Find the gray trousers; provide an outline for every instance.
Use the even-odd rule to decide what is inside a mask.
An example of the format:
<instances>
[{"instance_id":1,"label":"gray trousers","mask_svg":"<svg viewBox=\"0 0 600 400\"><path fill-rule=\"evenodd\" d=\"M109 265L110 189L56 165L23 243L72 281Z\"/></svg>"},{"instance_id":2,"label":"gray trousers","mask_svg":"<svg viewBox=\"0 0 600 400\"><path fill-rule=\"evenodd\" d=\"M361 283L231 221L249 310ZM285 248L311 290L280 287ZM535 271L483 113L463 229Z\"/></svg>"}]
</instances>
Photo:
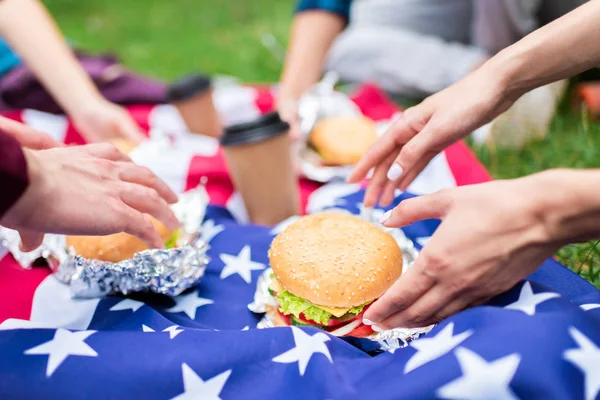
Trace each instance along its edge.
<instances>
[{"instance_id":1,"label":"gray trousers","mask_svg":"<svg viewBox=\"0 0 600 400\"><path fill-rule=\"evenodd\" d=\"M440 91L465 76L484 60L519 40L536 29L567 13L586 2L586 0L355 0L352 7L349 25L333 44L327 59L326 70L336 71L345 82L375 82L388 91L401 95L422 97Z\"/></svg>"}]
</instances>

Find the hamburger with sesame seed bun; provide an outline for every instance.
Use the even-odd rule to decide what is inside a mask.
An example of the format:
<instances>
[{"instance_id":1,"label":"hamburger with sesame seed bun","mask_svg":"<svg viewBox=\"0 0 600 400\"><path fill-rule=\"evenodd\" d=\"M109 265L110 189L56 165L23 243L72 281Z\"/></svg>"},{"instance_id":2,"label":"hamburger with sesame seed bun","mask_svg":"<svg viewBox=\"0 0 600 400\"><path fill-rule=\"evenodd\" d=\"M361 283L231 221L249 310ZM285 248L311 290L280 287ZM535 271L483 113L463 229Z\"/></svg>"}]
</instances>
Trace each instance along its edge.
<instances>
[{"instance_id":1,"label":"hamburger with sesame seed bun","mask_svg":"<svg viewBox=\"0 0 600 400\"><path fill-rule=\"evenodd\" d=\"M312 131L309 137L308 143L311 148L319 154L325 164L342 166L345 165L352 165L357 164L378 137L377 127L374 121L364 116L339 116L325 118L318 122Z\"/></svg>"},{"instance_id":2,"label":"hamburger with sesame seed bun","mask_svg":"<svg viewBox=\"0 0 600 400\"><path fill-rule=\"evenodd\" d=\"M402 251L391 235L359 217L333 212L324 212L303 217L289 226L274 239L269 250L269 259L273 274L269 291L277 305L267 306L267 315L276 326L309 326L324 330L335 336L367 337L374 333L371 327L362 323L362 315L369 305L386 292L401 275L403 266Z\"/></svg>"}]
</instances>

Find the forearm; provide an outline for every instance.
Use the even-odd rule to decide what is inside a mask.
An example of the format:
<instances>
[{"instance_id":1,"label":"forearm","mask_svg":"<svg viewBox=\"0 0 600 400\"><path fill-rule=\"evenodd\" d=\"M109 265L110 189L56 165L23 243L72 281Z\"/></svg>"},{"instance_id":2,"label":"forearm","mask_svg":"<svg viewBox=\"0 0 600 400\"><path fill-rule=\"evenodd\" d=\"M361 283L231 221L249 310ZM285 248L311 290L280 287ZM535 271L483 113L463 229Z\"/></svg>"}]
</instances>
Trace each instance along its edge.
<instances>
[{"instance_id":1,"label":"forearm","mask_svg":"<svg viewBox=\"0 0 600 400\"><path fill-rule=\"evenodd\" d=\"M600 239L600 197L598 193L600 189L600 169L574 170L558 169L540 173L524 179L531 179L532 190L536 192L536 211L546 226L549 240L563 244L579 242L596 239Z\"/></svg>"},{"instance_id":2,"label":"forearm","mask_svg":"<svg viewBox=\"0 0 600 400\"><path fill-rule=\"evenodd\" d=\"M562 79L570 77L600 64L600 23L600 0L593 0L579 8L530 34L520 41L504 50L491 60L487 64L497 70L504 81L506 95L512 97L518 97L522 94L537 87Z\"/></svg>"},{"instance_id":3,"label":"forearm","mask_svg":"<svg viewBox=\"0 0 600 400\"><path fill-rule=\"evenodd\" d=\"M346 21L342 16L326 11L311 10L299 13L295 18L291 29L290 42L281 81L281 96L285 98L297 99L316 82L319 80L327 52L335 39L344 28Z\"/></svg>"},{"instance_id":4,"label":"forearm","mask_svg":"<svg viewBox=\"0 0 600 400\"><path fill-rule=\"evenodd\" d=\"M81 66L61 34L52 18L41 3L36 0L1 0L0 5L0 33L17 53L21 56L25 63L66 112L72 114L101 97L93 83Z\"/></svg>"}]
</instances>

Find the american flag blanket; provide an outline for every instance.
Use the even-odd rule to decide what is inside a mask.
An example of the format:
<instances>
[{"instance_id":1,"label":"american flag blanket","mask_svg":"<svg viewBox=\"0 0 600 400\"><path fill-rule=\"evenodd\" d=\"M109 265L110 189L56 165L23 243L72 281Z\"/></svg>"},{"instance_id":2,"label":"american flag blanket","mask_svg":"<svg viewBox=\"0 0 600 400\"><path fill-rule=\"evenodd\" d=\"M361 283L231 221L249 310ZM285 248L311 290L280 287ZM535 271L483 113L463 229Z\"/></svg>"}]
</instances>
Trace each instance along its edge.
<instances>
[{"instance_id":1,"label":"american flag blanket","mask_svg":"<svg viewBox=\"0 0 600 400\"><path fill-rule=\"evenodd\" d=\"M596 399L600 392L600 291L551 259L525 281L485 305L459 313L439 324L431 332L400 349L383 349L374 355L349 342L313 329L297 328L255 329L259 318L246 307L253 299L257 277L268 267L267 248L282 226L264 227L247 224L243 204L232 185L218 145L213 139L187 133L175 111L169 105L149 106L139 105L128 109L150 136L173 135L179 147L140 159L180 193L196 186L204 176L211 201L202 229L204 239L210 243L208 272L196 288L174 298L142 296L71 300L68 287L57 281L45 267L23 270L6 251L0 263L0 399L52 398L251 399L277 398L302 399L410 399L433 398L460 399ZM410 188L411 193L422 194L449 187L486 181L490 177L463 143L458 143L437 156ZM230 86L216 90L215 103L227 123L273 109L273 96L269 90ZM303 207L309 213L335 207L358 213L363 193L359 186L336 183L321 185L301 179ZM66 117L25 110L8 115L67 143L83 142ZM376 87L362 86L352 97L363 113L379 121L389 119L398 111ZM438 221L423 221L404 228L404 233L420 248L435 231ZM396 204L413 194L399 194Z\"/></svg>"}]
</instances>

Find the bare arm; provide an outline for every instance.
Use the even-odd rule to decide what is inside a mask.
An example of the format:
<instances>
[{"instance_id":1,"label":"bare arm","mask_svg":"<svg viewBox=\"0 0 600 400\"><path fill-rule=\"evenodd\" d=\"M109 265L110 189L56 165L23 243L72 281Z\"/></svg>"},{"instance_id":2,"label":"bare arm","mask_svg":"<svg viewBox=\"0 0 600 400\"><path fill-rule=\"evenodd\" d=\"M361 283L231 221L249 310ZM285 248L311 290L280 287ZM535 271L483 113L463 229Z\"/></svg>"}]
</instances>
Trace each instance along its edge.
<instances>
[{"instance_id":1,"label":"bare arm","mask_svg":"<svg viewBox=\"0 0 600 400\"><path fill-rule=\"evenodd\" d=\"M2 0L0 4L0 33L17 53L22 57L24 61L62 107L70 114L74 113L81 107L97 99L100 95L94 85L76 59L52 18L41 3L36 0Z\"/></svg>"},{"instance_id":2,"label":"bare arm","mask_svg":"<svg viewBox=\"0 0 600 400\"><path fill-rule=\"evenodd\" d=\"M369 170L375 169L365 199L366 205L373 206L381 197L381 204L389 204L393 198L394 189L407 187L436 154L498 116L507 109L524 93L536 87L568 77L600 64L600 24L600 0L593 0L585 5L531 34L503 51L466 77L448 88L427 98L424 102L407 110L361 160L350 177L350 182L357 182L365 178Z\"/></svg>"},{"instance_id":3,"label":"bare arm","mask_svg":"<svg viewBox=\"0 0 600 400\"><path fill-rule=\"evenodd\" d=\"M294 102L298 100L306 90L319 80L326 55L331 45L340 32L344 29L346 22L342 16L326 11L311 10L299 13L295 18L291 29L290 42L281 81L280 102L290 101Z\"/></svg>"},{"instance_id":4,"label":"bare arm","mask_svg":"<svg viewBox=\"0 0 600 400\"><path fill-rule=\"evenodd\" d=\"M518 96L530 90L548 83L569 77L593 67L600 65L600 23L600 0L592 0L586 4L530 34L520 41L504 50L490 61L490 65L501 71L506 87L507 94Z\"/></svg>"},{"instance_id":5,"label":"bare arm","mask_svg":"<svg viewBox=\"0 0 600 400\"><path fill-rule=\"evenodd\" d=\"M99 92L72 52L49 13L38 0L1 0L0 5L0 34L21 57L29 68L62 108L74 119L75 124L88 141L101 141L113 137L124 137L134 141L143 140L143 135L131 117L120 107L107 101Z\"/></svg>"}]
</instances>

